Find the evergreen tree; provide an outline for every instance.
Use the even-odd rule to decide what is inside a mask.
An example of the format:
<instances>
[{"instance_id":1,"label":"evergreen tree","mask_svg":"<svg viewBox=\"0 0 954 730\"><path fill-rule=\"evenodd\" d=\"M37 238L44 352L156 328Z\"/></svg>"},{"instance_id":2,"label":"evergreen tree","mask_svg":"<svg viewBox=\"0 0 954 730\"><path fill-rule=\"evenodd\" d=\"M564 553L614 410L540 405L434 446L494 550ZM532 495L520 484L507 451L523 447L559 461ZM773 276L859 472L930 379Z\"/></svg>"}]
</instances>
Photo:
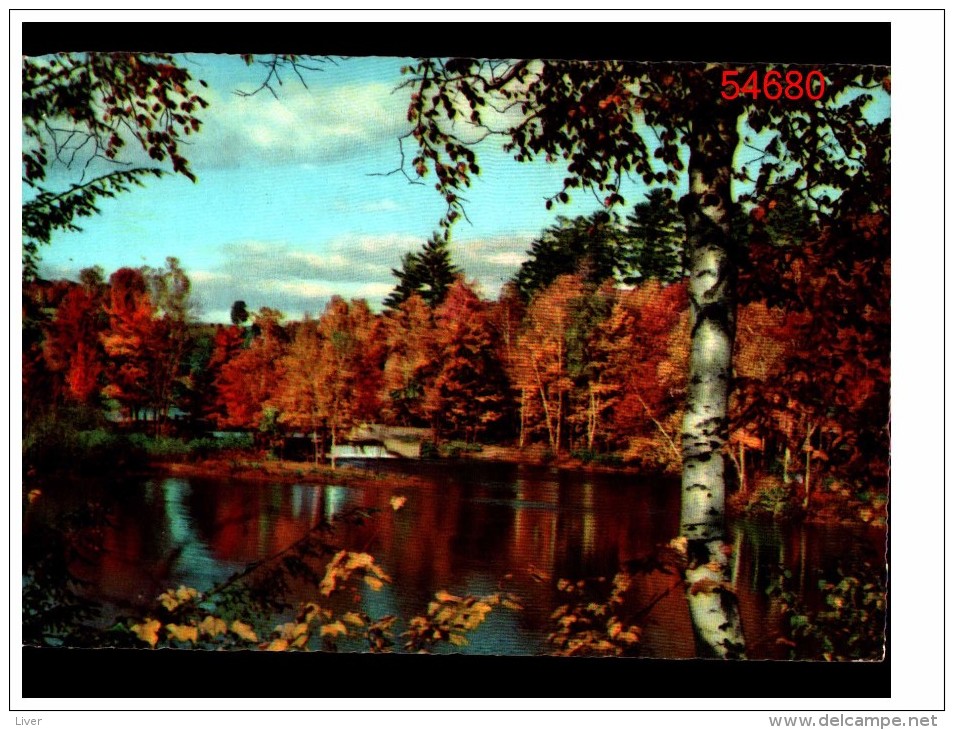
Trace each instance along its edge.
<instances>
[{"instance_id":1,"label":"evergreen tree","mask_svg":"<svg viewBox=\"0 0 954 730\"><path fill-rule=\"evenodd\" d=\"M545 230L541 236L532 242L527 261L523 263L515 276L515 282L524 301L529 301L536 293L545 289L559 276L579 273L586 282L597 285L608 278L618 275L623 276L628 270L619 230L610 215L603 211L598 211L590 216L582 216L572 219L560 216L555 225Z\"/></svg>"},{"instance_id":2,"label":"evergreen tree","mask_svg":"<svg viewBox=\"0 0 954 730\"><path fill-rule=\"evenodd\" d=\"M230 311L230 319L232 324L239 327L249 320L249 315L246 302L243 300L236 300L233 304Z\"/></svg>"},{"instance_id":3,"label":"evergreen tree","mask_svg":"<svg viewBox=\"0 0 954 730\"><path fill-rule=\"evenodd\" d=\"M394 290L384 301L384 305L390 309L396 309L415 292L433 309L443 301L449 288L454 282L460 270L451 263L447 239L435 231L424 245L421 251L416 253L411 252L403 255L401 269L392 269L393 275L398 278L398 283Z\"/></svg>"},{"instance_id":4,"label":"evergreen tree","mask_svg":"<svg viewBox=\"0 0 954 730\"><path fill-rule=\"evenodd\" d=\"M624 278L625 283L632 284L645 279L654 278L664 282L673 282L681 279L685 271L684 246L686 233L684 223L669 188L658 188L647 192L645 202L636 204L632 212L627 218L628 262L638 275Z\"/></svg>"}]
</instances>

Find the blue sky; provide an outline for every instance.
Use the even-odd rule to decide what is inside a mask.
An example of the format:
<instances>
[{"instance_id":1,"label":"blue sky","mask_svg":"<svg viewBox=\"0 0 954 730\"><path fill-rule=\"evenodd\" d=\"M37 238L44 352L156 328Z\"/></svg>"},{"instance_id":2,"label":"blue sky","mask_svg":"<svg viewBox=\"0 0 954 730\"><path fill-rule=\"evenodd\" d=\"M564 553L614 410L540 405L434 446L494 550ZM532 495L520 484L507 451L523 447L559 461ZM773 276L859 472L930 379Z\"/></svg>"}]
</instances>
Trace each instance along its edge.
<instances>
[{"instance_id":1,"label":"blue sky","mask_svg":"<svg viewBox=\"0 0 954 730\"><path fill-rule=\"evenodd\" d=\"M420 247L435 228L446 207L430 176L424 185L413 185L401 174L388 174L400 165L399 137L408 129L406 117L410 90L401 88L403 59L392 57L352 58L322 65L320 71L306 73L307 88L293 74L285 73L275 99L266 89L249 98L235 93L257 89L267 74L261 65L247 66L238 55L190 54L179 59L208 89L197 88L211 105L200 114L204 125L183 150L199 180L195 183L172 173L101 204L102 214L81 221L83 232L59 232L41 254L40 275L49 278L75 278L82 268L98 265L108 274L123 266L162 266L167 256L177 257L191 278L198 319L227 323L232 302L242 298L252 310L265 306L280 309L289 320L320 313L331 295L366 298L375 309L393 288L402 254ZM518 163L500 149L501 140L492 138L477 146L481 174L466 193L468 219L455 226L451 248L452 258L470 280L476 280L485 296L494 297L523 261L531 240L560 216L588 214L600 206L591 193L576 191L569 204L546 210L545 199L560 190L565 171L560 164ZM80 177L76 168L55 170L50 182L59 190ZM643 185L628 181L622 190L628 207L642 199ZM148 160L130 144L126 160L147 165ZM888 98L874 116L888 114ZM406 143L407 160L413 156L412 143ZM741 156L757 154L740 148Z\"/></svg>"},{"instance_id":2,"label":"blue sky","mask_svg":"<svg viewBox=\"0 0 954 730\"><path fill-rule=\"evenodd\" d=\"M400 165L398 138L405 130L409 90L399 90L401 58L348 58L307 76L307 89L294 77L284 78L276 99L266 91L246 99L233 92L254 89L265 77L262 67L246 65L238 56L190 54L182 61L210 86L201 93L210 102L199 134L189 138L185 153L199 179L195 185L181 176L168 175L101 204L102 214L82 221L82 233L56 233L52 245L42 250L41 276L73 278L84 267L99 265L108 273L122 266L161 266L168 255L178 257L191 278L201 320L225 322L233 300L244 299L253 310L265 305L280 309L290 320L321 311L331 294L367 298L376 308L396 283L390 269L398 267L403 253L419 248L435 228L446 206L429 178L426 185L413 185L401 174L383 175ZM587 213L599 206L591 195L579 192L569 204L546 211L544 198L559 191L563 175L560 165L518 164L500 150L498 142L482 144L478 151L482 174L466 194L468 218L455 227L451 251L456 264L492 298L519 266L532 239L559 216ZM53 179L60 184L66 179L62 170ZM635 203L635 185L628 195Z\"/></svg>"}]
</instances>

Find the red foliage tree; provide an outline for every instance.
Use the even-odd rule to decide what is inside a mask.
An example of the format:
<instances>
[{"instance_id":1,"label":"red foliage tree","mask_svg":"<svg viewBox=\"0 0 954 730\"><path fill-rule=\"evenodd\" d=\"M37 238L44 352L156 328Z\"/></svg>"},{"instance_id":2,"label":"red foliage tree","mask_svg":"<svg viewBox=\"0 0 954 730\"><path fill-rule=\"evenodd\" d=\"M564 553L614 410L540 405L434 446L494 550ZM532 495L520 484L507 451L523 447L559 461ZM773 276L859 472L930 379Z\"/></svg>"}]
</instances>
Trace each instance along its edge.
<instances>
[{"instance_id":1,"label":"red foliage tree","mask_svg":"<svg viewBox=\"0 0 954 730\"><path fill-rule=\"evenodd\" d=\"M614 443L626 447L629 456L654 467L672 467L680 463L678 430L684 404L689 343L686 284L682 283L665 285L656 280L650 280L636 288L621 293L610 317L599 329L599 347L604 365L603 379L607 409L607 430Z\"/></svg>"},{"instance_id":2,"label":"red foliage tree","mask_svg":"<svg viewBox=\"0 0 954 730\"><path fill-rule=\"evenodd\" d=\"M777 369L769 378L742 378L736 423L756 423L779 448L788 451L803 471L804 505L809 506L813 473L824 472L854 481L858 488L886 489L888 475L890 356L890 222L883 211L854 214L825 228L814 240L780 250L765 240L752 246L752 269L742 272L743 293L763 297L785 307L786 315L776 326L767 328L768 337L788 343ZM776 266L780 256L786 265Z\"/></svg>"},{"instance_id":3,"label":"red foliage tree","mask_svg":"<svg viewBox=\"0 0 954 730\"><path fill-rule=\"evenodd\" d=\"M151 394L150 383L156 361L166 356L167 344L162 326L155 318L155 311L143 272L137 269L123 268L111 274L106 309L108 326L102 335L102 344L108 359L104 395L117 401L131 420L139 420L147 407L156 407Z\"/></svg>"},{"instance_id":4,"label":"red foliage tree","mask_svg":"<svg viewBox=\"0 0 954 730\"><path fill-rule=\"evenodd\" d=\"M107 322L103 309L105 287L100 277L84 276L85 284L72 286L63 298L45 332L44 355L50 370L59 374L63 379L63 394L68 401L92 406L98 399L102 385L101 378L105 369L105 355L100 338Z\"/></svg>"},{"instance_id":5,"label":"red foliage tree","mask_svg":"<svg viewBox=\"0 0 954 730\"><path fill-rule=\"evenodd\" d=\"M282 312L263 307L255 318L253 330L257 333L248 348L240 351L230 360L223 364L216 380L218 423L219 428L258 429L262 424L263 410L268 402L277 394L284 367L282 360L287 350L287 336L280 323Z\"/></svg>"},{"instance_id":6,"label":"red foliage tree","mask_svg":"<svg viewBox=\"0 0 954 730\"><path fill-rule=\"evenodd\" d=\"M483 302L472 287L459 278L450 288L443 303L436 310L435 317L437 325L436 338L437 367L433 381L425 395L425 410L431 417L436 437L457 437L471 442L506 417L509 398L509 384L499 357L500 345L497 332L490 321L487 303Z\"/></svg>"}]
</instances>

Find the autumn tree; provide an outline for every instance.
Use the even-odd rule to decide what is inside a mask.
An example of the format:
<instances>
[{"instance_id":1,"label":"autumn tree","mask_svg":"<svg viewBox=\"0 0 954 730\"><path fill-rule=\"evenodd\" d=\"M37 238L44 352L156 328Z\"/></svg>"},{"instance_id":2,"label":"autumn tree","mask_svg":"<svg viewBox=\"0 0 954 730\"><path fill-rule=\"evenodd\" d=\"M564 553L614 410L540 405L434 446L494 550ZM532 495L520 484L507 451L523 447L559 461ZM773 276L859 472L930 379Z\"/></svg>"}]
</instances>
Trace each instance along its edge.
<instances>
[{"instance_id":1,"label":"autumn tree","mask_svg":"<svg viewBox=\"0 0 954 730\"><path fill-rule=\"evenodd\" d=\"M573 307L584 291L584 285L580 275L565 275L559 277L530 302L517 344L516 386L520 393L520 442L522 446L527 440L527 435L539 430L545 434L549 448L556 453L564 448L566 422L570 396L574 386L571 376L567 341L573 318Z\"/></svg>"},{"instance_id":2,"label":"autumn tree","mask_svg":"<svg viewBox=\"0 0 954 730\"><path fill-rule=\"evenodd\" d=\"M605 408L605 427L608 439L635 460L654 470L681 465L681 454L678 448L680 422L684 405L689 341L686 285L682 283L664 285L657 280L651 279L617 296L611 315L598 328L596 333L594 365L600 368Z\"/></svg>"},{"instance_id":3,"label":"autumn tree","mask_svg":"<svg viewBox=\"0 0 954 730\"><path fill-rule=\"evenodd\" d=\"M317 363L321 387L319 407L331 440L333 469L335 465L334 446L355 423L372 418L379 410L376 397L380 387L380 353L371 348L372 338L376 333L373 315L364 300L354 300L349 304L339 297L333 297L319 321L319 330L321 337L321 353Z\"/></svg>"},{"instance_id":4,"label":"autumn tree","mask_svg":"<svg viewBox=\"0 0 954 730\"><path fill-rule=\"evenodd\" d=\"M216 422L220 428L235 428L256 430L260 428L267 405L276 394L283 374L283 359L286 352L288 340L287 334L281 324L282 313L264 306L254 317L254 328L256 333L247 347L223 364L215 383L219 414Z\"/></svg>"},{"instance_id":5,"label":"autumn tree","mask_svg":"<svg viewBox=\"0 0 954 730\"><path fill-rule=\"evenodd\" d=\"M88 405L97 404L103 384L101 379L106 367L105 358L101 337L107 323L103 305L106 292L102 271L98 269L84 269L80 275L81 283L71 287L59 304L51 321L46 329L43 347L46 360L51 370L62 375L65 398L73 402Z\"/></svg>"},{"instance_id":6,"label":"autumn tree","mask_svg":"<svg viewBox=\"0 0 954 730\"><path fill-rule=\"evenodd\" d=\"M770 378L750 369L740 381L738 419L740 427L754 426L766 440L784 450L784 476L789 477L798 467L802 507L810 506L814 482L825 472L847 482L851 489L886 491L888 482L890 358L890 220L885 211L847 214L801 245L781 245L769 237L761 237L753 246L750 259L742 273L742 295L765 297L785 308L771 310L762 340L778 343L774 359L777 365ZM758 307L763 299L746 305L747 309ZM787 265L777 267L780 257Z\"/></svg>"},{"instance_id":7,"label":"autumn tree","mask_svg":"<svg viewBox=\"0 0 954 730\"><path fill-rule=\"evenodd\" d=\"M382 376L382 388L383 414L388 423L404 426L422 426L428 424L423 402L425 390L432 378L436 360L436 330L433 311L417 293L413 293L403 302L384 316L384 339L386 346L386 359Z\"/></svg>"},{"instance_id":8,"label":"autumn tree","mask_svg":"<svg viewBox=\"0 0 954 730\"><path fill-rule=\"evenodd\" d=\"M727 560L724 544L727 410L735 326L737 245L732 226L737 205L763 202L768 190L782 190L809 201L819 216L838 216L844 204L846 190L865 190L872 176L881 176L888 149L869 143L877 130L864 111L873 94L889 89L888 69L874 66L824 66L824 71L778 65L758 65L556 60L487 61L470 58L420 58L404 69L412 92L409 115L417 151L410 164L420 176L432 171L448 205L447 227L464 212L460 193L481 170L471 143L452 126L457 118L481 130L502 135L517 160L564 160L567 169L563 184L546 203L565 202L576 188L595 191L609 207L624 202L620 186L629 175L650 184L688 182L688 192L679 202L686 229L692 344L685 416L681 431L683 464L681 532L688 556L688 598L700 654L724 657L744 656L744 641L733 596L723 589ZM749 76L790 89L784 103L771 103L742 89ZM765 154L748 163L736 154L742 145L758 143ZM732 186L736 180L754 181L749 191ZM514 116L501 116L500 109L514 110Z\"/></svg>"},{"instance_id":9,"label":"autumn tree","mask_svg":"<svg viewBox=\"0 0 954 730\"><path fill-rule=\"evenodd\" d=\"M201 367L193 368L192 377L192 392L198 395L198 414L203 418L207 418L216 425L226 416L226 405L219 396L216 384L222 368L241 352L245 343L244 333L239 327L233 326L216 325L211 335L211 349L207 360L202 363Z\"/></svg>"},{"instance_id":10,"label":"autumn tree","mask_svg":"<svg viewBox=\"0 0 954 730\"><path fill-rule=\"evenodd\" d=\"M355 300L349 303L337 296L331 299L318 322L308 320L298 325L294 339L283 362L284 375L271 402L279 409L278 421L290 428L307 430L314 440L316 465L324 450L324 438L329 438L332 469L336 467L336 447L355 423L373 418L380 410L379 397L384 350L377 341L381 334L375 317L365 301Z\"/></svg>"},{"instance_id":11,"label":"autumn tree","mask_svg":"<svg viewBox=\"0 0 954 730\"><path fill-rule=\"evenodd\" d=\"M107 327L101 336L104 350L108 358L104 395L117 401L124 409L131 420L139 420L154 403L152 384L158 361L166 357L168 342L162 329L155 318L156 311L143 270L122 267L110 276L108 299L106 303Z\"/></svg>"},{"instance_id":12,"label":"autumn tree","mask_svg":"<svg viewBox=\"0 0 954 730\"><path fill-rule=\"evenodd\" d=\"M324 370L319 364L322 353L322 344L317 321L307 318L296 326L295 333L282 362L283 376L270 403L274 405L278 422L287 429L307 433L312 440L316 468L322 455L319 436L324 428L324 419L322 395Z\"/></svg>"},{"instance_id":13,"label":"autumn tree","mask_svg":"<svg viewBox=\"0 0 954 730\"><path fill-rule=\"evenodd\" d=\"M496 331L489 320L487 304L482 301L472 286L459 278L450 288L444 301L436 311L435 374L425 393L425 411L429 414L436 437L457 437L471 443L506 418L509 402L509 384L499 356L500 349Z\"/></svg>"},{"instance_id":14,"label":"autumn tree","mask_svg":"<svg viewBox=\"0 0 954 730\"><path fill-rule=\"evenodd\" d=\"M176 257L168 257L162 269L146 269L145 274L150 291L151 300L156 310L156 327L165 340L163 347L164 358L156 361L151 373L152 398L157 414L157 427L167 418L169 409L186 388L186 359L192 340L190 329L193 317L193 304L191 298L191 282Z\"/></svg>"}]
</instances>

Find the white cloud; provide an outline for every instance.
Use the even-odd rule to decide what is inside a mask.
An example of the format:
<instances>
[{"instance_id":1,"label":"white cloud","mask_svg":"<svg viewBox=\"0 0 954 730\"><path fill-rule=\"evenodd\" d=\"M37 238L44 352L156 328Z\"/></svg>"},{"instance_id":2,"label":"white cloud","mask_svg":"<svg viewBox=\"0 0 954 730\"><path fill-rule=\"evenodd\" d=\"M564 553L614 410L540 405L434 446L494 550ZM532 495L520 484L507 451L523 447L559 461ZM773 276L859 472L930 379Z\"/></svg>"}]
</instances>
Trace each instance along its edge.
<instances>
[{"instance_id":1,"label":"white cloud","mask_svg":"<svg viewBox=\"0 0 954 730\"><path fill-rule=\"evenodd\" d=\"M189 152L196 169L223 168L246 165L323 164L364 153L374 146L391 145L408 129L406 114L409 98L407 90L394 91L388 84L377 82L339 86L323 85L321 76L308 89L294 82L282 85L277 99L263 92L250 98L211 89L206 96L211 105L202 113L203 127Z\"/></svg>"},{"instance_id":2,"label":"white cloud","mask_svg":"<svg viewBox=\"0 0 954 730\"><path fill-rule=\"evenodd\" d=\"M300 297L309 298L318 298L329 297L338 292L324 282L314 281L272 281L263 283L266 287L271 288L277 291Z\"/></svg>"},{"instance_id":3,"label":"white cloud","mask_svg":"<svg viewBox=\"0 0 954 730\"><path fill-rule=\"evenodd\" d=\"M516 234L470 239L464 238L454 239L450 247L452 260L457 267L461 269L468 280L478 282L485 297L496 298L503 284L513 276L526 258L526 252L537 233L516 233ZM421 241L410 248L417 249Z\"/></svg>"},{"instance_id":4,"label":"white cloud","mask_svg":"<svg viewBox=\"0 0 954 730\"><path fill-rule=\"evenodd\" d=\"M519 267L527 258L526 254L513 251L506 251L499 253L490 255L485 259L489 263L498 264L502 266L510 266Z\"/></svg>"},{"instance_id":5,"label":"white cloud","mask_svg":"<svg viewBox=\"0 0 954 730\"><path fill-rule=\"evenodd\" d=\"M219 280L224 280L229 278L228 275L221 272L216 272L192 269L188 273L189 279L193 284L198 283L202 283Z\"/></svg>"}]
</instances>

